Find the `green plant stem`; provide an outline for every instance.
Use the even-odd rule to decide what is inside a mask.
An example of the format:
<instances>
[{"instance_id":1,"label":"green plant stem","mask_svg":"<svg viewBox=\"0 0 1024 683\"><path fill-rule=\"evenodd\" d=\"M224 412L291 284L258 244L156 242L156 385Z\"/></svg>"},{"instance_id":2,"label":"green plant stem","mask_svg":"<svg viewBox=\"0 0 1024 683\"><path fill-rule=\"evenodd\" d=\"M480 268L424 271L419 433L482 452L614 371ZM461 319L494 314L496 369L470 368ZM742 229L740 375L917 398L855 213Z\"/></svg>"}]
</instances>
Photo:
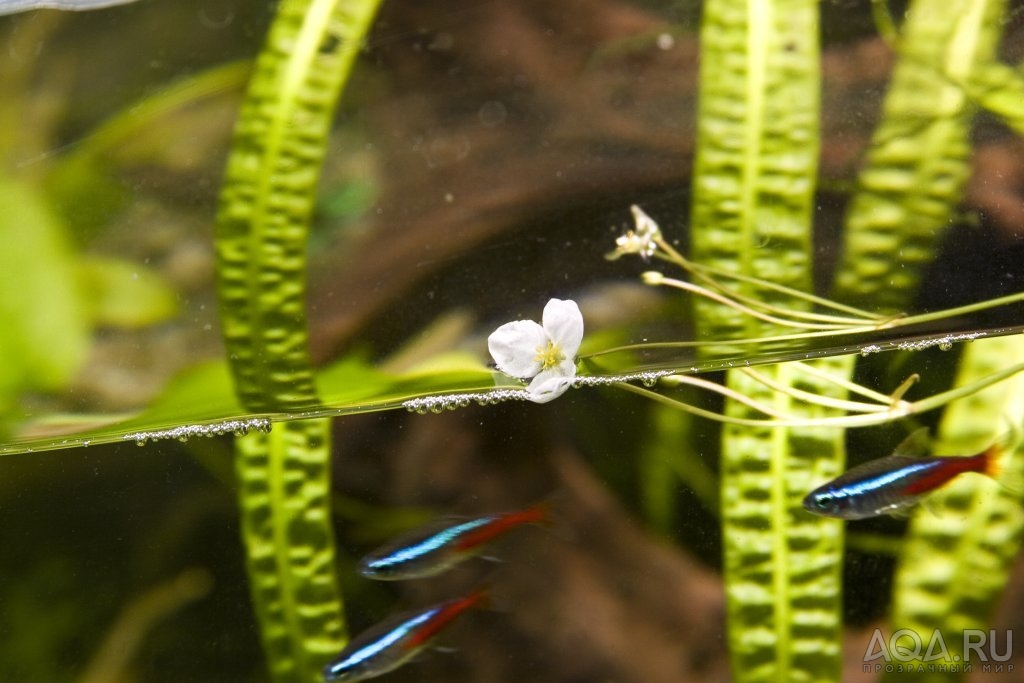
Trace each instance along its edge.
<instances>
[{"instance_id":1,"label":"green plant stem","mask_svg":"<svg viewBox=\"0 0 1024 683\"><path fill-rule=\"evenodd\" d=\"M886 410L857 415L826 416L809 418L781 412L775 407L751 397L751 392L744 393L732 387L717 387L716 392L728 396L739 393L744 395L745 400L738 403L764 414L777 416L770 419L744 417L718 413L687 404L650 389L628 384L615 385L626 391L644 396L662 404L672 406L682 411L726 424L754 427L861 427L884 424L913 415L931 411L1000 383L1024 371L1024 363L1019 363L968 383L915 402L900 400L891 402ZM759 385L771 387L773 392L798 397L814 392L791 390L782 391L777 381L762 382L758 381ZM805 404L829 408L833 402L816 400ZM833 382L829 380L818 388L825 390L834 391Z\"/></svg>"}]
</instances>

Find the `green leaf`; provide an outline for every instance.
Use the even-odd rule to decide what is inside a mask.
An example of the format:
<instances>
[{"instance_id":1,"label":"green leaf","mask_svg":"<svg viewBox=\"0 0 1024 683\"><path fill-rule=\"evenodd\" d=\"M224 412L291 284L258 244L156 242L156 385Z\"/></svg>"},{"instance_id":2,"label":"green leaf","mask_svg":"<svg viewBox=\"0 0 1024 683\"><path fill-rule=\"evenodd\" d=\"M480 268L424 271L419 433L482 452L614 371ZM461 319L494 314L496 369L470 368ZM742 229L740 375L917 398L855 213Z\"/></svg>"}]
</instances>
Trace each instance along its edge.
<instances>
[{"instance_id":1,"label":"green leaf","mask_svg":"<svg viewBox=\"0 0 1024 683\"><path fill-rule=\"evenodd\" d=\"M249 411L294 411L319 405L308 347L305 303L307 242L316 189L336 105L380 0L283 0L278 10L250 83L235 132L221 196L216 229L217 269L222 328L238 401ZM329 421L286 422L269 435L255 434L239 438L237 465L250 583L272 676L277 681L321 681L323 667L345 644L342 596L335 582L333 536L328 505L330 454Z\"/></svg>"},{"instance_id":2,"label":"green leaf","mask_svg":"<svg viewBox=\"0 0 1024 683\"><path fill-rule=\"evenodd\" d=\"M218 284L224 335L232 362L232 371L243 406L255 411L298 409L316 404L314 380L308 351L305 302L306 280L306 244L317 182L338 97L379 2L375 0L286 0L280 5L265 48L261 53L237 125L221 197L216 233Z\"/></svg>"},{"instance_id":3,"label":"green leaf","mask_svg":"<svg viewBox=\"0 0 1024 683\"><path fill-rule=\"evenodd\" d=\"M177 295L160 275L148 267L139 264L113 259L92 257L83 260L79 265L79 275L90 316L94 324L128 328L137 328L164 321L174 316L178 310Z\"/></svg>"},{"instance_id":4,"label":"green leaf","mask_svg":"<svg viewBox=\"0 0 1024 683\"><path fill-rule=\"evenodd\" d=\"M806 0L717 0L704 3L697 150L693 188L692 229L693 260L701 265L766 280L796 290L809 291L811 280L811 225L819 139L818 104L820 83L817 3ZM842 527L837 521L815 518L802 510L802 498L819 477L839 474L845 459L841 430L727 427L722 434L721 511L729 643L733 677L738 682L838 681L841 667L840 618ZM780 332L761 321L714 302L697 301L695 309L698 340L750 338ZM726 374L729 388L791 414L805 411L810 418L830 413L822 407L790 405L791 399L735 369ZM784 387L802 388L843 399L844 390L810 376L797 377L787 365L765 368L766 378ZM737 294L793 309L807 309L807 303L740 279ZM844 357L818 366L845 380L854 366ZM724 412L731 417L753 418L750 407L729 399ZM729 346L702 350L717 357L729 354Z\"/></svg>"},{"instance_id":5,"label":"green leaf","mask_svg":"<svg viewBox=\"0 0 1024 683\"><path fill-rule=\"evenodd\" d=\"M924 268L933 260L937 247L952 222L969 174L969 126L974 110L959 82L971 82L973 68L992 62L1000 34L1004 0L916 0L908 8L899 47L900 55L884 105L883 120L874 133L865 168L859 176L857 191L848 208L843 250L834 288L836 299L875 311L897 312L907 305L909 292L917 291Z\"/></svg>"},{"instance_id":6,"label":"green leaf","mask_svg":"<svg viewBox=\"0 0 1024 683\"><path fill-rule=\"evenodd\" d=\"M963 662L963 629L988 629L998 599L1008 585L1024 529L1024 493L1018 485L1024 478L1024 441L1019 439L1024 419L1024 375L1019 375L951 404L944 414L936 442L936 453L972 455L1011 435L1009 455L1002 462L1005 485L979 475L963 475L927 498L927 503L913 516L895 577L891 621L894 628L907 628L927 639L935 628L941 630L950 655ZM1012 364L1024 361L1024 340L1017 336L975 341L965 348L956 382L958 387ZM931 681L957 680L959 676L929 672L926 665L921 672L895 675L892 680Z\"/></svg>"},{"instance_id":7,"label":"green leaf","mask_svg":"<svg viewBox=\"0 0 1024 683\"><path fill-rule=\"evenodd\" d=\"M50 211L42 197L32 188L7 178L0 178L0 255L0 356L0 416L11 410L17 394L30 390L50 390L62 387L72 378L86 357L90 344L90 333L75 272L75 257L68 245L64 227Z\"/></svg>"},{"instance_id":8,"label":"green leaf","mask_svg":"<svg viewBox=\"0 0 1024 683\"><path fill-rule=\"evenodd\" d=\"M283 422L268 434L252 433L236 439L236 470L239 483L239 502L242 513L242 533L246 548L251 589L261 625L264 647L274 680L320 682L320 670L343 648L346 636L341 597L335 578L334 546L330 508L330 419Z\"/></svg>"},{"instance_id":9,"label":"green leaf","mask_svg":"<svg viewBox=\"0 0 1024 683\"><path fill-rule=\"evenodd\" d=\"M1024 76L1016 69L1001 63L993 63L982 66L971 73L969 80L962 84L968 95L977 105L998 116L1019 136L1024 137Z\"/></svg>"},{"instance_id":10,"label":"green leaf","mask_svg":"<svg viewBox=\"0 0 1024 683\"><path fill-rule=\"evenodd\" d=\"M692 259L703 265L757 277L805 292L810 286L812 196L817 168L819 136L818 124L819 78L816 4L802 0L780 0L752 3L741 0L720 0L706 3L701 38L702 47L697 147L693 181L692 230ZM764 323L716 303L701 300L696 304L695 319L699 320L698 339L753 337L764 334ZM800 307L777 292L754 290L752 284L740 283L740 294L754 295L770 303ZM705 353L716 354L713 346Z\"/></svg>"},{"instance_id":11,"label":"green leaf","mask_svg":"<svg viewBox=\"0 0 1024 683\"><path fill-rule=\"evenodd\" d=\"M79 140L67 153L57 157L45 178L47 193L56 209L75 224L74 238L82 241L110 222L110 216L133 199L131 191L114 173L117 169L129 164L170 165L175 155L181 155L180 144L168 144L168 140L181 140L184 133L193 145L200 145L210 121L221 122L206 111L200 123L204 128L197 132L197 122L188 117L206 101L241 87L249 74L249 62L235 62L214 67L198 74L191 74L125 107ZM143 149L151 153L140 158Z\"/></svg>"},{"instance_id":12,"label":"green leaf","mask_svg":"<svg viewBox=\"0 0 1024 683\"><path fill-rule=\"evenodd\" d=\"M215 425L230 421L266 417L276 421L288 420L290 413L254 413L243 409L234 393L230 373L225 361L216 361L198 365L179 374L143 412L130 416L55 415L28 425L23 436L6 442L0 447L0 455L130 440L142 440L137 435L152 434L184 425ZM447 393L481 392L494 388L493 372L478 362L462 354L445 354L401 373L389 373L378 370L357 356L345 358L321 370L316 379L325 403L306 411L305 417L352 414L398 408L408 399Z\"/></svg>"},{"instance_id":13,"label":"green leaf","mask_svg":"<svg viewBox=\"0 0 1024 683\"><path fill-rule=\"evenodd\" d=\"M725 425L723 438L721 511L725 560L729 643L735 681L839 681L841 665L841 575L843 551L843 522L814 516L803 510L802 499L810 489L842 473L845 460L843 431L835 428L755 428ZM799 403L736 370L728 374L729 387L785 413L812 418L836 415L837 411ZM775 383L836 398L845 397L835 386L806 374L797 375L789 364L765 367L764 374ZM847 356L815 362L815 367L841 379L849 377L855 357ZM729 401L725 412L732 417L754 417L753 411L741 403Z\"/></svg>"}]
</instances>

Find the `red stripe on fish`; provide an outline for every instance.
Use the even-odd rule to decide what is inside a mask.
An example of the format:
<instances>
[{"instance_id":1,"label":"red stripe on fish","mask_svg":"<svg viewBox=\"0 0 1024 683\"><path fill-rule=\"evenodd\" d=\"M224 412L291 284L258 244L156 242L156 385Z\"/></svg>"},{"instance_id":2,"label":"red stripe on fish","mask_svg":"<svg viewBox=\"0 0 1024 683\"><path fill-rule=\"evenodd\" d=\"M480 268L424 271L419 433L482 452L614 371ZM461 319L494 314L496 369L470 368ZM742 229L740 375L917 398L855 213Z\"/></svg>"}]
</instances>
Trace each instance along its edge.
<instances>
[{"instance_id":1,"label":"red stripe on fish","mask_svg":"<svg viewBox=\"0 0 1024 683\"><path fill-rule=\"evenodd\" d=\"M945 484L952 479L962 473L971 472L986 474L993 476L999 450L998 446L993 446L985 451L972 456L951 456L943 460L943 464L910 484L903 490L906 495L917 495L929 492Z\"/></svg>"},{"instance_id":2,"label":"red stripe on fish","mask_svg":"<svg viewBox=\"0 0 1024 683\"><path fill-rule=\"evenodd\" d=\"M469 532L459 539L456 548L461 551L469 551L490 541L517 526L533 523L546 523L550 521L550 505L546 502L542 502L519 511L511 512L500 515L487 524L473 531Z\"/></svg>"},{"instance_id":3,"label":"red stripe on fish","mask_svg":"<svg viewBox=\"0 0 1024 683\"><path fill-rule=\"evenodd\" d=\"M405 649L415 649L420 647L439 633L451 622L464 612L476 606L481 606L486 603L488 592L487 588L481 588L464 597L453 600L443 606L441 610L428 621L418 628L404 645Z\"/></svg>"}]
</instances>

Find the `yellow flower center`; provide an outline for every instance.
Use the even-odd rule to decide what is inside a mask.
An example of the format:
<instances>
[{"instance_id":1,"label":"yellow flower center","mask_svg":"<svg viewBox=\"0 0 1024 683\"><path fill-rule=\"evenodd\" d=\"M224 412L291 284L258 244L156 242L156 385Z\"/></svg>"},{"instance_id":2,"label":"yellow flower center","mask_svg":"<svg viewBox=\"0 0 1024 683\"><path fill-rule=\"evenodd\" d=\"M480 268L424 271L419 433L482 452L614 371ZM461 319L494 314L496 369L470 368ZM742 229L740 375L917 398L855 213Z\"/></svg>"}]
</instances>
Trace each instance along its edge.
<instances>
[{"instance_id":1,"label":"yellow flower center","mask_svg":"<svg viewBox=\"0 0 1024 683\"><path fill-rule=\"evenodd\" d=\"M540 347L536 348L537 354L534 359L542 364L542 370L547 370L557 366L565 359L564 354L559 346L550 340L545 347Z\"/></svg>"}]
</instances>

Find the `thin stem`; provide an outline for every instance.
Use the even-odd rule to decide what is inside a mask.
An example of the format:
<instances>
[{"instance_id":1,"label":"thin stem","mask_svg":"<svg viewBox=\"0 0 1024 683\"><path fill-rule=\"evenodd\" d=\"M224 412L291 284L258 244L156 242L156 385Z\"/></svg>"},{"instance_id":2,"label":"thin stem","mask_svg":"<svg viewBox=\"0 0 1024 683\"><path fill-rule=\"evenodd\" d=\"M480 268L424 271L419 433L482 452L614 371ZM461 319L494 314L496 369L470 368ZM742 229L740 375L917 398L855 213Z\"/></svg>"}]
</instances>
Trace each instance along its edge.
<instances>
[{"instance_id":1,"label":"thin stem","mask_svg":"<svg viewBox=\"0 0 1024 683\"><path fill-rule=\"evenodd\" d=\"M848 428L878 425L893 421L914 413L914 405L905 403L889 408L885 413L875 413L846 416L815 418L803 418L787 417L783 419L760 419L738 418L699 408L671 398L657 392L630 384L621 384L616 386L627 391L641 395L650 399L686 412L722 423L758 427L837 427Z\"/></svg>"},{"instance_id":2,"label":"thin stem","mask_svg":"<svg viewBox=\"0 0 1024 683\"><path fill-rule=\"evenodd\" d=\"M877 32L889 48L894 49L898 47L899 39L899 31L896 26L887 0L871 0L871 14Z\"/></svg>"},{"instance_id":3,"label":"thin stem","mask_svg":"<svg viewBox=\"0 0 1024 683\"><path fill-rule=\"evenodd\" d=\"M763 313L715 291L685 281L669 278L660 277L656 279L648 279L649 284L659 284L673 287L699 295L734 309L740 312L762 320L783 326L834 332L844 329L845 325L829 324L800 323Z\"/></svg>"},{"instance_id":4,"label":"thin stem","mask_svg":"<svg viewBox=\"0 0 1024 683\"><path fill-rule=\"evenodd\" d=\"M956 399L970 395L1008 378L1024 370L1024 363L1020 363L963 386L942 392L912 404L915 408L915 412L923 412L940 407Z\"/></svg>"},{"instance_id":5,"label":"thin stem","mask_svg":"<svg viewBox=\"0 0 1024 683\"><path fill-rule=\"evenodd\" d=\"M687 259L661 238L655 237L656 244L668 255L665 260L670 261L722 291L731 291L712 278L709 274L759 286L765 289L778 292L796 298L802 299L814 304L850 314L853 318L837 318L854 324L886 318L860 309L775 283L739 273L735 273L708 266L698 264Z\"/></svg>"},{"instance_id":6,"label":"thin stem","mask_svg":"<svg viewBox=\"0 0 1024 683\"><path fill-rule=\"evenodd\" d=\"M819 395L775 382L752 368L738 368L756 381L774 390L806 403L855 412L863 413L882 412L889 410L891 401L887 401L881 405L833 398Z\"/></svg>"},{"instance_id":7,"label":"thin stem","mask_svg":"<svg viewBox=\"0 0 1024 683\"><path fill-rule=\"evenodd\" d=\"M815 418L798 418L783 416L772 419L751 419L730 417L681 402L654 391L628 384L619 384L615 386L687 412L719 422L744 426L783 427L861 427L887 423L914 414L918 414L939 408L957 399L970 395L1008 378L1024 370L1024 363L1020 363L958 388L952 389L915 402L896 400L881 411L855 415ZM773 414L755 405L755 409L768 414ZM722 393L720 386L716 391Z\"/></svg>"},{"instance_id":8,"label":"thin stem","mask_svg":"<svg viewBox=\"0 0 1024 683\"><path fill-rule=\"evenodd\" d=\"M852 328L780 335L731 340L715 341L716 346L743 346L788 341L871 332L879 329L874 325L866 325L859 328ZM609 354L639 350L683 348L696 348L708 345L708 341L680 341L676 342L647 342L620 346L579 356L580 359L596 357Z\"/></svg>"},{"instance_id":9,"label":"thin stem","mask_svg":"<svg viewBox=\"0 0 1024 683\"><path fill-rule=\"evenodd\" d=\"M950 309L904 317L895 322L892 327L911 325L945 319L1019 302L1024 302L1024 291L1015 294L1009 295Z\"/></svg>"},{"instance_id":10,"label":"thin stem","mask_svg":"<svg viewBox=\"0 0 1024 683\"><path fill-rule=\"evenodd\" d=\"M875 391L856 383L823 371L812 365L798 361L792 361L793 365L798 369L821 380L826 381L845 389L850 392L858 394L884 404L889 404L892 400L892 396L886 395Z\"/></svg>"},{"instance_id":11,"label":"thin stem","mask_svg":"<svg viewBox=\"0 0 1024 683\"><path fill-rule=\"evenodd\" d=\"M720 384L688 375L669 375L660 380L671 387L683 384L708 390L743 404L761 413L782 419L787 419L787 416L764 404L754 400L741 393Z\"/></svg>"}]
</instances>

